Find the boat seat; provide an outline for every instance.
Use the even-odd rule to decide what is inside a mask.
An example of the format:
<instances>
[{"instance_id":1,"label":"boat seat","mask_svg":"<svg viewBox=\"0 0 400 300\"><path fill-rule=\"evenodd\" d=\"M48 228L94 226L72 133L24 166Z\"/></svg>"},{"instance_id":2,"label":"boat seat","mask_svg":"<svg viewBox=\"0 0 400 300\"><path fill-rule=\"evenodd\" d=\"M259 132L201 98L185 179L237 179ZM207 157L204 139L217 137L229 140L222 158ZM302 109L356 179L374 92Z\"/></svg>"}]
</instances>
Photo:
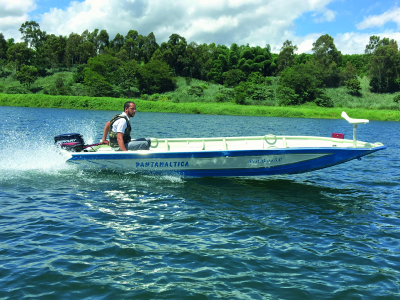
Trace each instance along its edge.
<instances>
[{"instance_id":1,"label":"boat seat","mask_svg":"<svg viewBox=\"0 0 400 300\"><path fill-rule=\"evenodd\" d=\"M354 119L349 117L346 112L343 111L341 115L341 116L345 119L351 124L365 124L369 122L369 120L365 119Z\"/></svg>"}]
</instances>

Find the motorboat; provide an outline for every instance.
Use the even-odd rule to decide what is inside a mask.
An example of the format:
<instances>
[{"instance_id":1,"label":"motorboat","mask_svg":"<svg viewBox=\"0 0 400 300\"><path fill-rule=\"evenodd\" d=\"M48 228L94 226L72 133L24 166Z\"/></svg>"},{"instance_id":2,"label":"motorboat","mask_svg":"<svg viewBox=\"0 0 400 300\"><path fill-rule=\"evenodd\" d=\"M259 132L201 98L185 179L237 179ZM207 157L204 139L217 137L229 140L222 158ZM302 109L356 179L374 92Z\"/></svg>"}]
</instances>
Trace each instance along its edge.
<instances>
[{"instance_id":1,"label":"motorboat","mask_svg":"<svg viewBox=\"0 0 400 300\"><path fill-rule=\"evenodd\" d=\"M331 137L302 136L281 136L270 134L259 136L235 137L185 138L176 138L166 139L152 138L150 150L121 151L104 144L85 145L82 135L76 133L59 135L54 138L57 145L63 152L67 152L68 157L67 162L87 169L108 169L117 171L153 174L169 174L194 177L217 176L254 176L304 173L329 167L353 160L386 148L383 144L378 142L373 143L357 141L357 125L369 123L367 119L352 119L344 111L341 116L353 126L353 140L344 139L344 134L333 132Z\"/></svg>"}]
</instances>

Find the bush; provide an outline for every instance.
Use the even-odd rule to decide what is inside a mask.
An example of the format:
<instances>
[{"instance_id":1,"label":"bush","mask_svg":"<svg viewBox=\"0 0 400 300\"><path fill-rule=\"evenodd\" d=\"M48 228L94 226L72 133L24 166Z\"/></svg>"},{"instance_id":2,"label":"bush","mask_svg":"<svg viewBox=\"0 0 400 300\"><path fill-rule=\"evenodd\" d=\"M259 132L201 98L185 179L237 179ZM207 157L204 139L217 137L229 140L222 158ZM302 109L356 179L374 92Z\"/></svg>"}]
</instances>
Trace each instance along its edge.
<instances>
[{"instance_id":1,"label":"bush","mask_svg":"<svg viewBox=\"0 0 400 300\"><path fill-rule=\"evenodd\" d=\"M361 94L360 92L361 90L361 84L359 80L354 78L349 80L348 80L345 82L346 88L349 94L356 95L358 95L357 96Z\"/></svg>"},{"instance_id":2,"label":"bush","mask_svg":"<svg viewBox=\"0 0 400 300\"><path fill-rule=\"evenodd\" d=\"M151 101L158 101L158 100L160 96L160 94L156 93L152 95L151 95L149 99Z\"/></svg>"},{"instance_id":3,"label":"bush","mask_svg":"<svg viewBox=\"0 0 400 300\"><path fill-rule=\"evenodd\" d=\"M26 89L21 86L10 86L6 88L5 87L4 92L6 94L27 94L27 93Z\"/></svg>"},{"instance_id":4,"label":"bush","mask_svg":"<svg viewBox=\"0 0 400 300\"><path fill-rule=\"evenodd\" d=\"M238 104L242 105L246 104L246 94L244 93L237 93L234 99L236 104Z\"/></svg>"},{"instance_id":5,"label":"bush","mask_svg":"<svg viewBox=\"0 0 400 300\"><path fill-rule=\"evenodd\" d=\"M185 77L185 81L187 85L191 85L190 84L192 80L192 78L190 77Z\"/></svg>"},{"instance_id":6,"label":"bush","mask_svg":"<svg viewBox=\"0 0 400 300\"><path fill-rule=\"evenodd\" d=\"M394 102L396 103L400 103L400 94L398 95L396 95L393 99Z\"/></svg>"},{"instance_id":7,"label":"bush","mask_svg":"<svg viewBox=\"0 0 400 300\"><path fill-rule=\"evenodd\" d=\"M187 90L187 94L190 95L194 95L199 97L203 95L203 88L201 86L197 85L193 86L189 86L191 87Z\"/></svg>"},{"instance_id":8,"label":"bush","mask_svg":"<svg viewBox=\"0 0 400 300\"><path fill-rule=\"evenodd\" d=\"M203 90L203 91L207 89L208 89L208 85L204 83L203 83L199 85Z\"/></svg>"},{"instance_id":9,"label":"bush","mask_svg":"<svg viewBox=\"0 0 400 300\"><path fill-rule=\"evenodd\" d=\"M225 96L221 93L217 93L215 96L215 101L218 102L223 102L225 98Z\"/></svg>"},{"instance_id":10,"label":"bush","mask_svg":"<svg viewBox=\"0 0 400 300\"><path fill-rule=\"evenodd\" d=\"M268 87L264 85L258 84L260 85L253 85L251 89L247 92L251 93L250 96L252 100L261 101L270 100L274 100L275 98L275 93L273 89Z\"/></svg>"},{"instance_id":11,"label":"bush","mask_svg":"<svg viewBox=\"0 0 400 300\"><path fill-rule=\"evenodd\" d=\"M314 101L318 106L323 107L334 107L333 99L323 93L321 93Z\"/></svg>"},{"instance_id":12,"label":"bush","mask_svg":"<svg viewBox=\"0 0 400 300\"><path fill-rule=\"evenodd\" d=\"M281 74L280 81L280 85L292 89L297 96L298 94L298 104L300 104L311 101L316 100L318 88L322 86L322 77L321 70L312 64L302 64L300 65L296 65L292 67L286 68Z\"/></svg>"},{"instance_id":13,"label":"bush","mask_svg":"<svg viewBox=\"0 0 400 300\"><path fill-rule=\"evenodd\" d=\"M140 75L138 80L139 84L139 90L143 93L153 94L156 93L161 93L174 90L176 86L176 79L171 75L171 71L169 65L161 61L150 61L150 62L140 67L139 72Z\"/></svg>"},{"instance_id":14,"label":"bush","mask_svg":"<svg viewBox=\"0 0 400 300\"><path fill-rule=\"evenodd\" d=\"M300 97L296 94L294 89L287 87L280 85L282 86L278 86L277 91L277 98L279 99L279 103L277 103L281 106L297 105L300 103L299 98Z\"/></svg>"},{"instance_id":15,"label":"bush","mask_svg":"<svg viewBox=\"0 0 400 300\"><path fill-rule=\"evenodd\" d=\"M251 82L255 84L263 84L266 80L262 75L261 73L257 72L252 72L249 76L247 80L249 82Z\"/></svg>"},{"instance_id":16,"label":"bush","mask_svg":"<svg viewBox=\"0 0 400 300\"><path fill-rule=\"evenodd\" d=\"M246 74L242 71L238 69L232 69L222 74L223 80L224 85L227 87L234 87L238 85L241 82L246 80Z\"/></svg>"}]
</instances>

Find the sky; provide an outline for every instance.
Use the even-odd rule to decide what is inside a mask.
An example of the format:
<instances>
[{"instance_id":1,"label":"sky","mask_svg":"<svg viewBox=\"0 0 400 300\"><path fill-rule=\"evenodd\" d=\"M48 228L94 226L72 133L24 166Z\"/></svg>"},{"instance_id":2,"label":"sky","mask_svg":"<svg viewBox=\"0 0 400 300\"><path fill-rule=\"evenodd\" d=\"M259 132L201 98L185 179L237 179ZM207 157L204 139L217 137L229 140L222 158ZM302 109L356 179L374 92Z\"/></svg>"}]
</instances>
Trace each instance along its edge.
<instances>
[{"instance_id":1,"label":"sky","mask_svg":"<svg viewBox=\"0 0 400 300\"><path fill-rule=\"evenodd\" d=\"M312 53L312 44L322 35L327 34L334 38L335 47L344 54L362 54L372 35L393 39L400 43L400 8L398 2L393 1L357 0L87 0L83 1L55 0L0 0L0 31L6 39L13 38L19 42L22 36L18 30L25 21L35 21L40 24L40 29L50 34L67 36L72 33L82 33L86 30L106 29L111 39L118 33L125 35L132 29L143 35L153 32L158 43L167 42L170 35L175 33L185 38L188 43L193 42L199 44L212 43L230 46L233 42L239 45L261 46L270 45L273 52L278 53L286 39L298 47L297 53Z\"/></svg>"}]
</instances>

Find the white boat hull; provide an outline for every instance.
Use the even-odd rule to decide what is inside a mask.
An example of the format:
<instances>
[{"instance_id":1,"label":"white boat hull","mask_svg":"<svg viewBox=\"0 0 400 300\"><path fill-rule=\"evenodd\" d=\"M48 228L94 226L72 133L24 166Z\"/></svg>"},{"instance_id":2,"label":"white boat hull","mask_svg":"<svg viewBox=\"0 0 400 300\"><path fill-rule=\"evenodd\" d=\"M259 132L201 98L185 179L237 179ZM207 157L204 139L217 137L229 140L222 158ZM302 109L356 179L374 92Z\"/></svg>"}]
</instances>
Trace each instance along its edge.
<instances>
[{"instance_id":1,"label":"white boat hull","mask_svg":"<svg viewBox=\"0 0 400 300\"><path fill-rule=\"evenodd\" d=\"M344 111L342 115L353 127L353 140L345 140L343 134L332 133L332 138L301 136L280 136L270 135L250 137L193 138L171 139L152 139L150 150L129 151L125 152L116 151L105 145L97 145L86 152L72 153L68 162L91 169L108 169L132 172L147 173L177 174L187 176L238 176L292 174L307 172L332 166L352 160L386 148L382 143L369 143L356 140L356 131L357 125L370 122L364 119L352 119ZM54 138L56 142L78 134L69 134Z\"/></svg>"},{"instance_id":2,"label":"white boat hull","mask_svg":"<svg viewBox=\"0 0 400 300\"><path fill-rule=\"evenodd\" d=\"M340 148L336 147L326 148L303 148L281 149L251 150L233 150L176 152L170 151L161 152L145 151L132 151L126 152L116 151L103 153L99 152L74 153L68 161L89 169L107 169L143 173L152 173L175 174L186 176L241 176L287 174L302 173L325 168L367 155L371 153L385 148L385 145L369 148Z\"/></svg>"}]
</instances>

